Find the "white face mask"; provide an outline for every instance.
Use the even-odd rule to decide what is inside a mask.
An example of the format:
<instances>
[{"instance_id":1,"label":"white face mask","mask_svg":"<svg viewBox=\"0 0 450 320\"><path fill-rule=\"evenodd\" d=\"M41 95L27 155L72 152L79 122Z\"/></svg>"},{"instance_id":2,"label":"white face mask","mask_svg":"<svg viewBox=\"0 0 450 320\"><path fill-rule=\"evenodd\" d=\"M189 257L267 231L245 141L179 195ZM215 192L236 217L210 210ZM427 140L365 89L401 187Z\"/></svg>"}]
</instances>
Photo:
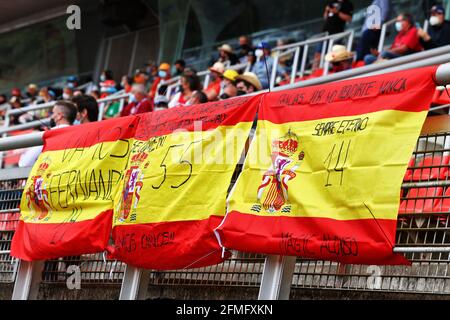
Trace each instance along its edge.
<instances>
[{"instance_id":1,"label":"white face mask","mask_svg":"<svg viewBox=\"0 0 450 320\"><path fill-rule=\"evenodd\" d=\"M398 33L399 32L402 30L402 22L398 21L395 23L395 27Z\"/></svg>"},{"instance_id":2,"label":"white face mask","mask_svg":"<svg viewBox=\"0 0 450 320\"><path fill-rule=\"evenodd\" d=\"M261 58L264 54L263 50L261 49L256 49L255 51L255 55L257 58Z\"/></svg>"},{"instance_id":3,"label":"white face mask","mask_svg":"<svg viewBox=\"0 0 450 320\"><path fill-rule=\"evenodd\" d=\"M69 94L65 93L64 92L62 96L64 100L70 100L71 98Z\"/></svg>"},{"instance_id":4,"label":"white face mask","mask_svg":"<svg viewBox=\"0 0 450 320\"><path fill-rule=\"evenodd\" d=\"M436 16L431 16L429 20L429 22L431 26L435 26L440 24L440 19Z\"/></svg>"}]
</instances>

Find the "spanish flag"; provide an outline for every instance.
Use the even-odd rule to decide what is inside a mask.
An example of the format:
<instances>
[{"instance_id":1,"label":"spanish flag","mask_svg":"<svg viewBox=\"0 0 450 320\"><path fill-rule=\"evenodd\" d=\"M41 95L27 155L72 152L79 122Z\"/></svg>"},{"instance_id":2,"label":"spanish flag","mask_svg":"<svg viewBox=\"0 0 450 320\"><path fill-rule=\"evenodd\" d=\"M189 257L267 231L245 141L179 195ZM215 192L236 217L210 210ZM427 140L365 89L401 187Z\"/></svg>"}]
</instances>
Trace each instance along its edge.
<instances>
[{"instance_id":1,"label":"spanish flag","mask_svg":"<svg viewBox=\"0 0 450 320\"><path fill-rule=\"evenodd\" d=\"M243 97L235 99L187 107L180 107L140 115L140 119L133 144L127 168L114 204L114 221L113 234L114 246L110 248L111 257L141 268L161 270L195 268L220 263L229 255L223 252L213 231L222 220L225 213L227 191L235 169L240 159L256 113L260 97Z\"/></svg>"},{"instance_id":2,"label":"spanish flag","mask_svg":"<svg viewBox=\"0 0 450 320\"><path fill-rule=\"evenodd\" d=\"M131 148L130 140L134 135L138 118L129 117L47 131L44 135L44 147L28 178L21 200L21 217L12 242L11 255L26 261L51 259L64 256L86 254L104 251L109 241L112 227L113 201L126 166Z\"/></svg>"},{"instance_id":3,"label":"spanish flag","mask_svg":"<svg viewBox=\"0 0 450 320\"><path fill-rule=\"evenodd\" d=\"M433 78L436 68L429 67L339 82L330 84L268 94L264 96L259 113L256 136L253 140L242 172L228 198L227 215L216 231L223 247L240 251L282 255L288 255L353 264L407 264L405 257L393 253L395 238L400 189L404 174L424 121L435 89Z\"/></svg>"}]
</instances>

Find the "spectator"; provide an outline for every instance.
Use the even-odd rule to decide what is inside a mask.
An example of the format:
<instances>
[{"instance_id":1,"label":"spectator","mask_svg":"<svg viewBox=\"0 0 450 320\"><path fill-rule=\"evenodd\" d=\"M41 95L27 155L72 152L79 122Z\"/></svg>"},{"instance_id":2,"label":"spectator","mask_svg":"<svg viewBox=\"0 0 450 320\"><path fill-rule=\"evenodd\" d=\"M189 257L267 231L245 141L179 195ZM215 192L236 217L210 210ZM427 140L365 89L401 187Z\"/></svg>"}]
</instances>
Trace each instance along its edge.
<instances>
[{"instance_id":1,"label":"spectator","mask_svg":"<svg viewBox=\"0 0 450 320\"><path fill-rule=\"evenodd\" d=\"M40 98L41 98L43 103L47 103L55 100L55 93L47 87L44 87L40 89L39 94Z\"/></svg>"},{"instance_id":2,"label":"spectator","mask_svg":"<svg viewBox=\"0 0 450 320\"><path fill-rule=\"evenodd\" d=\"M243 35L239 37L239 51L237 55L240 63L246 63L247 61L247 57L249 52L254 50L251 44L251 41L249 36Z\"/></svg>"},{"instance_id":3,"label":"spectator","mask_svg":"<svg viewBox=\"0 0 450 320\"><path fill-rule=\"evenodd\" d=\"M223 100L237 95L236 80L239 75L237 71L230 69L229 69L224 72L223 76L222 85L223 90L221 91L220 100Z\"/></svg>"},{"instance_id":4,"label":"spectator","mask_svg":"<svg viewBox=\"0 0 450 320\"><path fill-rule=\"evenodd\" d=\"M51 118L50 125L52 129L56 129L66 127L72 125L76 118L77 114L77 108L73 102L67 101L57 101L53 109ZM28 167L33 165L42 151L43 146L36 146L29 149L22 154L19 161L19 167Z\"/></svg>"},{"instance_id":5,"label":"spectator","mask_svg":"<svg viewBox=\"0 0 450 320\"><path fill-rule=\"evenodd\" d=\"M213 101L217 100L221 90L221 86L222 78L224 71L225 68L223 63L219 62L217 62L213 65L214 66L209 68L210 72L210 81L208 86L205 91L205 95L206 94L209 101Z\"/></svg>"},{"instance_id":6,"label":"spectator","mask_svg":"<svg viewBox=\"0 0 450 320\"><path fill-rule=\"evenodd\" d=\"M108 80L110 80L114 81L114 79L112 71L107 69L108 70L105 70L101 73L100 78L100 82L104 82Z\"/></svg>"},{"instance_id":7,"label":"spectator","mask_svg":"<svg viewBox=\"0 0 450 320\"><path fill-rule=\"evenodd\" d=\"M260 81L257 76L257 75L252 72L246 72L242 75L240 75L236 78L237 80L237 85L236 83L237 91L237 95L243 95L255 92L262 90L262 86Z\"/></svg>"},{"instance_id":8,"label":"spectator","mask_svg":"<svg viewBox=\"0 0 450 320\"><path fill-rule=\"evenodd\" d=\"M380 59L387 60L392 59L420 51L423 49L420 43L417 29L414 25L413 17L407 13L403 13L398 16L395 25L396 29L398 32L390 49L381 53L377 56L377 52L374 51L373 54L366 55L364 59L366 65L370 64Z\"/></svg>"},{"instance_id":9,"label":"spectator","mask_svg":"<svg viewBox=\"0 0 450 320\"><path fill-rule=\"evenodd\" d=\"M175 65L175 70L176 70L174 75L177 76L181 76L183 73L186 67L186 64L184 60L180 59L176 61L174 65Z\"/></svg>"},{"instance_id":10,"label":"spectator","mask_svg":"<svg viewBox=\"0 0 450 320\"><path fill-rule=\"evenodd\" d=\"M154 111L157 111L164 110L168 109L168 104L169 102L166 96L158 94L155 98L154 102L155 108L154 106Z\"/></svg>"},{"instance_id":11,"label":"spectator","mask_svg":"<svg viewBox=\"0 0 450 320\"><path fill-rule=\"evenodd\" d=\"M374 17L371 15L367 15L363 26L361 38L358 44L357 49L357 54L356 61L362 61L366 55L370 54L373 49L377 50L381 33L381 25L389 19L390 4L388 0L374 0L370 6L377 6L380 10L380 24L374 24Z\"/></svg>"},{"instance_id":12,"label":"spectator","mask_svg":"<svg viewBox=\"0 0 450 320\"><path fill-rule=\"evenodd\" d=\"M67 79L67 87L74 89L78 87L78 81L77 77L73 76L69 76Z\"/></svg>"},{"instance_id":13,"label":"spectator","mask_svg":"<svg viewBox=\"0 0 450 320\"><path fill-rule=\"evenodd\" d=\"M227 44L223 44L222 46L218 48L219 54L219 58L217 62L220 62L224 64L233 65L238 63L238 57L235 55L231 46Z\"/></svg>"},{"instance_id":14,"label":"spectator","mask_svg":"<svg viewBox=\"0 0 450 320\"><path fill-rule=\"evenodd\" d=\"M183 75L180 80L181 84L181 90L173 96L169 103L169 108L186 105L188 101L192 96L194 92L201 89L201 85L198 76L194 75Z\"/></svg>"},{"instance_id":15,"label":"spectator","mask_svg":"<svg viewBox=\"0 0 450 320\"><path fill-rule=\"evenodd\" d=\"M73 98L72 101L76 105L77 109L77 115L74 124L81 124L98 121L99 107L97 102L92 96L86 95L78 95Z\"/></svg>"},{"instance_id":16,"label":"spectator","mask_svg":"<svg viewBox=\"0 0 450 320\"><path fill-rule=\"evenodd\" d=\"M329 53L325 56L325 60L329 62L331 62L330 63L332 67L332 72L338 72L351 69L352 67L353 57L353 53L349 51L347 51L346 47L343 45L334 45Z\"/></svg>"},{"instance_id":17,"label":"spectator","mask_svg":"<svg viewBox=\"0 0 450 320\"><path fill-rule=\"evenodd\" d=\"M132 83L132 78L126 75L124 75L121 80L121 88L126 92L124 93L129 93L131 91Z\"/></svg>"},{"instance_id":18,"label":"spectator","mask_svg":"<svg viewBox=\"0 0 450 320\"><path fill-rule=\"evenodd\" d=\"M223 100L228 99L228 98L237 96L237 91L238 91L236 86L231 84L229 84L224 87L223 92L220 96L220 100Z\"/></svg>"},{"instance_id":19,"label":"spectator","mask_svg":"<svg viewBox=\"0 0 450 320\"><path fill-rule=\"evenodd\" d=\"M22 104L21 100L22 99L17 96L12 96L9 101L9 103L11 107L11 109L18 109L22 108ZM10 115L10 123L15 125L26 122L24 120L20 121L19 118L24 114L13 114L15 115Z\"/></svg>"},{"instance_id":20,"label":"spectator","mask_svg":"<svg viewBox=\"0 0 450 320\"><path fill-rule=\"evenodd\" d=\"M162 63L159 67L158 75L153 82L149 95L150 99L153 100L156 94L159 83L163 80L168 80L171 78L170 69L170 64L166 63Z\"/></svg>"},{"instance_id":21,"label":"spectator","mask_svg":"<svg viewBox=\"0 0 450 320\"><path fill-rule=\"evenodd\" d=\"M346 23L352 21L354 7L352 2L347 0L332 0L327 3L324 11L323 18L325 20L322 31L326 32L330 35L340 33L344 31ZM317 68L319 64L321 56L323 42L317 45L315 54L314 59L313 69Z\"/></svg>"},{"instance_id":22,"label":"spectator","mask_svg":"<svg viewBox=\"0 0 450 320\"><path fill-rule=\"evenodd\" d=\"M420 38L420 42L424 48L427 50L450 44L450 22L445 20L445 10L443 6L438 5L432 7L430 11L429 25L428 32L426 32L422 29L418 29L418 34Z\"/></svg>"},{"instance_id":23,"label":"spectator","mask_svg":"<svg viewBox=\"0 0 450 320\"><path fill-rule=\"evenodd\" d=\"M116 85L114 80L106 80L100 83L100 97L101 99L106 97L117 92Z\"/></svg>"},{"instance_id":24,"label":"spectator","mask_svg":"<svg viewBox=\"0 0 450 320\"><path fill-rule=\"evenodd\" d=\"M17 97L21 99L23 98L21 92L22 91L18 88L13 88L11 91L11 96L13 97Z\"/></svg>"},{"instance_id":25,"label":"spectator","mask_svg":"<svg viewBox=\"0 0 450 320\"><path fill-rule=\"evenodd\" d=\"M208 102L208 99L206 95L203 91L199 90L195 90L197 91L194 91L191 98L187 101L186 105L195 105L204 103Z\"/></svg>"},{"instance_id":26,"label":"spectator","mask_svg":"<svg viewBox=\"0 0 450 320\"><path fill-rule=\"evenodd\" d=\"M39 93L38 88L36 84L29 84L27 87L26 95L31 101L35 101L37 98Z\"/></svg>"},{"instance_id":27,"label":"spectator","mask_svg":"<svg viewBox=\"0 0 450 320\"><path fill-rule=\"evenodd\" d=\"M131 102L122 110L120 116L124 116L133 115L141 113L149 112L153 110L153 107L146 94L145 86L142 84L133 84L131 92L131 99L130 97Z\"/></svg>"},{"instance_id":28,"label":"spectator","mask_svg":"<svg viewBox=\"0 0 450 320\"><path fill-rule=\"evenodd\" d=\"M7 96L4 94L0 94L0 105L6 104L7 102Z\"/></svg>"},{"instance_id":29,"label":"spectator","mask_svg":"<svg viewBox=\"0 0 450 320\"><path fill-rule=\"evenodd\" d=\"M271 49L267 43L262 43L259 48L254 52L258 60L256 62L250 70L259 78L261 84L263 89L269 88L270 78L274 63L274 59L271 55ZM277 66L276 75L281 76L288 77L284 69L279 65Z\"/></svg>"},{"instance_id":30,"label":"spectator","mask_svg":"<svg viewBox=\"0 0 450 320\"><path fill-rule=\"evenodd\" d=\"M68 86L64 87L62 97L63 100L71 100L73 97L73 88L67 87Z\"/></svg>"},{"instance_id":31,"label":"spectator","mask_svg":"<svg viewBox=\"0 0 450 320\"><path fill-rule=\"evenodd\" d=\"M133 83L139 84L143 84L145 86L149 78L147 73L143 70L137 69L133 78Z\"/></svg>"}]
</instances>

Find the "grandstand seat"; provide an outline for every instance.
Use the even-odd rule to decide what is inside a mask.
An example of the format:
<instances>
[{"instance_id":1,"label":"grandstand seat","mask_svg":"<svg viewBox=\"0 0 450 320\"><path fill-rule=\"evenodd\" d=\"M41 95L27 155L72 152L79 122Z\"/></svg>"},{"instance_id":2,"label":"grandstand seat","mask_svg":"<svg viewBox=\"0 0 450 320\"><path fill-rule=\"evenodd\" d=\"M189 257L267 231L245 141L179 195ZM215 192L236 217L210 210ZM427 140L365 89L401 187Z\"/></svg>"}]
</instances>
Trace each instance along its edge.
<instances>
[{"instance_id":1,"label":"grandstand seat","mask_svg":"<svg viewBox=\"0 0 450 320\"><path fill-rule=\"evenodd\" d=\"M445 192L444 194L444 198L440 199L439 200L439 201L435 203L434 207L434 211L437 212L444 212L448 214L438 216L438 221L443 224L445 225L449 215L450 215L450 187L448 187Z\"/></svg>"},{"instance_id":2,"label":"grandstand seat","mask_svg":"<svg viewBox=\"0 0 450 320\"><path fill-rule=\"evenodd\" d=\"M418 181L437 180L435 179L443 180L447 179L449 168L448 169L450 157L445 155L444 157L433 155L435 156L428 156L421 160L418 165L416 169L413 170L412 177L412 181ZM442 167L430 168L422 168L429 166L440 166Z\"/></svg>"},{"instance_id":3,"label":"grandstand seat","mask_svg":"<svg viewBox=\"0 0 450 320\"><path fill-rule=\"evenodd\" d=\"M18 212L13 212L11 213L4 213L0 214L0 231L14 231L16 228L20 217L20 213Z\"/></svg>"},{"instance_id":4,"label":"grandstand seat","mask_svg":"<svg viewBox=\"0 0 450 320\"><path fill-rule=\"evenodd\" d=\"M405 173L403 181L411 181L412 179L412 174L413 170L412 169L408 169L414 167L415 163L415 158L413 157L409 160L408 164L407 169Z\"/></svg>"},{"instance_id":5,"label":"grandstand seat","mask_svg":"<svg viewBox=\"0 0 450 320\"><path fill-rule=\"evenodd\" d=\"M399 210L399 214L422 213L433 212L436 204L441 200L432 197L441 197L443 193L443 187L430 187L428 188L411 188L407 194L405 199L401 202ZM418 198L424 198L422 199L416 199Z\"/></svg>"}]
</instances>

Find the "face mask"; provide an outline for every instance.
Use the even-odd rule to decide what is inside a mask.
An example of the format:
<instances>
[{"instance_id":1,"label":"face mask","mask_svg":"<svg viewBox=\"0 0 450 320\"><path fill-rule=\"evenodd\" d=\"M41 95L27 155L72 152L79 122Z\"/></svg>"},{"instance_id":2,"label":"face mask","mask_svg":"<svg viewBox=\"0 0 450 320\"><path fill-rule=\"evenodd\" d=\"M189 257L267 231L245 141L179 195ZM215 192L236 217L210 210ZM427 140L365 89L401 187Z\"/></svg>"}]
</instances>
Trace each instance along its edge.
<instances>
[{"instance_id":1,"label":"face mask","mask_svg":"<svg viewBox=\"0 0 450 320\"><path fill-rule=\"evenodd\" d=\"M81 124L80 120L76 119L73 123L73 125L80 125Z\"/></svg>"},{"instance_id":2,"label":"face mask","mask_svg":"<svg viewBox=\"0 0 450 320\"><path fill-rule=\"evenodd\" d=\"M241 90L237 90L237 96L239 96L247 94L245 91Z\"/></svg>"},{"instance_id":3,"label":"face mask","mask_svg":"<svg viewBox=\"0 0 450 320\"><path fill-rule=\"evenodd\" d=\"M429 22L431 26L435 26L440 24L440 19L436 16L431 16L429 20Z\"/></svg>"},{"instance_id":4,"label":"face mask","mask_svg":"<svg viewBox=\"0 0 450 320\"><path fill-rule=\"evenodd\" d=\"M137 100L134 94L130 94L129 99L129 103L132 103L137 101Z\"/></svg>"},{"instance_id":5,"label":"face mask","mask_svg":"<svg viewBox=\"0 0 450 320\"><path fill-rule=\"evenodd\" d=\"M162 70L161 69L158 73L159 77L164 78L167 76L167 72Z\"/></svg>"},{"instance_id":6,"label":"face mask","mask_svg":"<svg viewBox=\"0 0 450 320\"><path fill-rule=\"evenodd\" d=\"M52 118L51 117L50 122L49 124L51 128L54 128L56 125L56 123L54 119Z\"/></svg>"},{"instance_id":7,"label":"face mask","mask_svg":"<svg viewBox=\"0 0 450 320\"><path fill-rule=\"evenodd\" d=\"M262 49L259 49L255 50L255 55L257 58L261 58L264 54L264 53Z\"/></svg>"},{"instance_id":8,"label":"face mask","mask_svg":"<svg viewBox=\"0 0 450 320\"><path fill-rule=\"evenodd\" d=\"M62 96L64 100L70 100L70 98L71 98L69 94L65 93L64 92Z\"/></svg>"},{"instance_id":9,"label":"face mask","mask_svg":"<svg viewBox=\"0 0 450 320\"><path fill-rule=\"evenodd\" d=\"M398 21L395 23L395 27L398 33L399 32L402 30L402 22Z\"/></svg>"},{"instance_id":10,"label":"face mask","mask_svg":"<svg viewBox=\"0 0 450 320\"><path fill-rule=\"evenodd\" d=\"M103 82L106 80L106 77L103 75L100 76L100 81Z\"/></svg>"}]
</instances>

